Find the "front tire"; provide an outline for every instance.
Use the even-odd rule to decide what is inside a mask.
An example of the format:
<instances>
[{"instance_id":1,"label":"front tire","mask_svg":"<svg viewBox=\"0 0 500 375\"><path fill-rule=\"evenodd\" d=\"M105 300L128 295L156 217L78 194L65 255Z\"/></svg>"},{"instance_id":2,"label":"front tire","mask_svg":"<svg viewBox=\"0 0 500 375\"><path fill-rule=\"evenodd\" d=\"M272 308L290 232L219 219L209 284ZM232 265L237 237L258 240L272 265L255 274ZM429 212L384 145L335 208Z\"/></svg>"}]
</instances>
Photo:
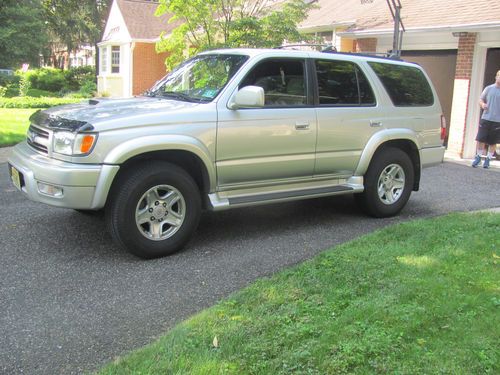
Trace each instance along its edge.
<instances>
[{"instance_id":1,"label":"front tire","mask_svg":"<svg viewBox=\"0 0 500 375\"><path fill-rule=\"evenodd\" d=\"M199 189L190 175L185 171L177 166L167 162L157 161L137 166L120 177L106 210L106 219L109 230L113 238L119 245L138 257L149 259L169 255L181 249L190 239L198 224L201 214L201 199Z\"/></svg>"},{"instance_id":2,"label":"front tire","mask_svg":"<svg viewBox=\"0 0 500 375\"><path fill-rule=\"evenodd\" d=\"M364 192L356 195L356 200L364 211L369 215L380 218L393 216L399 213L407 203L411 193L414 181L414 168L411 159L402 149L392 148L386 148L376 154L373 159L364 178Z\"/></svg>"}]
</instances>

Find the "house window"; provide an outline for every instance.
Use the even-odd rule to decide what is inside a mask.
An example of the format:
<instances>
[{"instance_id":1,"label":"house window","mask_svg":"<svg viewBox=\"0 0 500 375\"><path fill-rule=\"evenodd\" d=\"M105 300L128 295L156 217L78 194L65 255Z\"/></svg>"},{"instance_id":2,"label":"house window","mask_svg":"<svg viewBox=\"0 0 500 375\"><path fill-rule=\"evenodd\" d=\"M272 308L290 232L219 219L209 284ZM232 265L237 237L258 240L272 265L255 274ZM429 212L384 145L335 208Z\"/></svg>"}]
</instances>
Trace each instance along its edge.
<instances>
[{"instance_id":1,"label":"house window","mask_svg":"<svg viewBox=\"0 0 500 375\"><path fill-rule=\"evenodd\" d=\"M114 73L119 73L120 71L120 46L112 46L111 59L111 72Z\"/></svg>"},{"instance_id":2,"label":"house window","mask_svg":"<svg viewBox=\"0 0 500 375\"><path fill-rule=\"evenodd\" d=\"M101 47L101 71L102 73L106 73L107 71L108 51L107 47L103 47L102 49Z\"/></svg>"}]
</instances>

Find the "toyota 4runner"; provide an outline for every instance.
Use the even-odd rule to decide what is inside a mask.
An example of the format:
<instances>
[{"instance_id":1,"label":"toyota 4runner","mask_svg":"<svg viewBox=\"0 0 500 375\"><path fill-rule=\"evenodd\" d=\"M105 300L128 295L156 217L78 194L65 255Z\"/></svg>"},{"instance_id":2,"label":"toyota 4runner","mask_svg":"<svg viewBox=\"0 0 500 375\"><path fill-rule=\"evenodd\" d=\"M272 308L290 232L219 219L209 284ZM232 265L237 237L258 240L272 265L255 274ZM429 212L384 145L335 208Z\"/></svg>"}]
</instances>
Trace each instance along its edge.
<instances>
[{"instance_id":1,"label":"toyota 4runner","mask_svg":"<svg viewBox=\"0 0 500 375\"><path fill-rule=\"evenodd\" d=\"M202 209L217 210L341 194L352 194L368 214L377 217L396 215L406 204L412 191L418 190L422 168L443 162L443 142L446 125L436 93L424 71L417 65L391 59L336 53L275 50L230 49L203 53L183 63L157 83L145 95L127 99L92 99L85 103L57 107L35 113L31 118L26 140L14 148L8 166L13 184L30 199L51 205L81 210L104 210L106 222L114 241L137 256L151 258L170 254L185 245L198 225Z\"/></svg>"}]
</instances>

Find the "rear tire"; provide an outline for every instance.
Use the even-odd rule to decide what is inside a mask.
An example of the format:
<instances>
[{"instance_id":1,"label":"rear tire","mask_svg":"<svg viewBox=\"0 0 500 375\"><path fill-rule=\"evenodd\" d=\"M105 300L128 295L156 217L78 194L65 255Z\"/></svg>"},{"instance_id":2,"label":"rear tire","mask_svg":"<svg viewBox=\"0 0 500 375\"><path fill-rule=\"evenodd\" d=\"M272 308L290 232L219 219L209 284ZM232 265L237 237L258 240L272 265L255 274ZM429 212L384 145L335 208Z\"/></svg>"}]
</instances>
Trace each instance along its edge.
<instances>
[{"instance_id":1,"label":"rear tire","mask_svg":"<svg viewBox=\"0 0 500 375\"><path fill-rule=\"evenodd\" d=\"M414 179L414 168L411 159L405 152L400 149L391 147L383 149L374 156L364 177L364 192L355 195L356 200L362 209L369 215L380 218L393 216L399 213L406 204L409 198L413 187Z\"/></svg>"},{"instance_id":2,"label":"rear tire","mask_svg":"<svg viewBox=\"0 0 500 375\"><path fill-rule=\"evenodd\" d=\"M110 232L113 238L119 245L138 257L149 259L169 255L181 249L190 239L198 224L201 214L201 199L199 189L190 175L185 171L177 166L167 162L157 161L137 166L120 177L112 193L111 200L106 209L106 221Z\"/></svg>"}]
</instances>

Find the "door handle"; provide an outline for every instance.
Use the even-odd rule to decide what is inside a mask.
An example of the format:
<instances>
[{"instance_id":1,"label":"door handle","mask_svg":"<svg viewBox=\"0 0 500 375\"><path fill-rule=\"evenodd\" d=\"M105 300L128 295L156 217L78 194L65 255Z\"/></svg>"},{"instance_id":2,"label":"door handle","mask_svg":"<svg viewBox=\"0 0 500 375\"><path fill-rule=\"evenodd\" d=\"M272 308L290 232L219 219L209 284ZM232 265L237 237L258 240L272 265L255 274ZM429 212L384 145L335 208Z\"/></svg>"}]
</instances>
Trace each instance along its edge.
<instances>
[{"instance_id":1,"label":"door handle","mask_svg":"<svg viewBox=\"0 0 500 375\"><path fill-rule=\"evenodd\" d=\"M310 124L308 122L300 123L299 122L295 124L295 129L298 130L308 130L310 126Z\"/></svg>"},{"instance_id":2,"label":"door handle","mask_svg":"<svg viewBox=\"0 0 500 375\"><path fill-rule=\"evenodd\" d=\"M370 126L373 127L381 127L383 125L382 122L378 121L370 121Z\"/></svg>"}]
</instances>

